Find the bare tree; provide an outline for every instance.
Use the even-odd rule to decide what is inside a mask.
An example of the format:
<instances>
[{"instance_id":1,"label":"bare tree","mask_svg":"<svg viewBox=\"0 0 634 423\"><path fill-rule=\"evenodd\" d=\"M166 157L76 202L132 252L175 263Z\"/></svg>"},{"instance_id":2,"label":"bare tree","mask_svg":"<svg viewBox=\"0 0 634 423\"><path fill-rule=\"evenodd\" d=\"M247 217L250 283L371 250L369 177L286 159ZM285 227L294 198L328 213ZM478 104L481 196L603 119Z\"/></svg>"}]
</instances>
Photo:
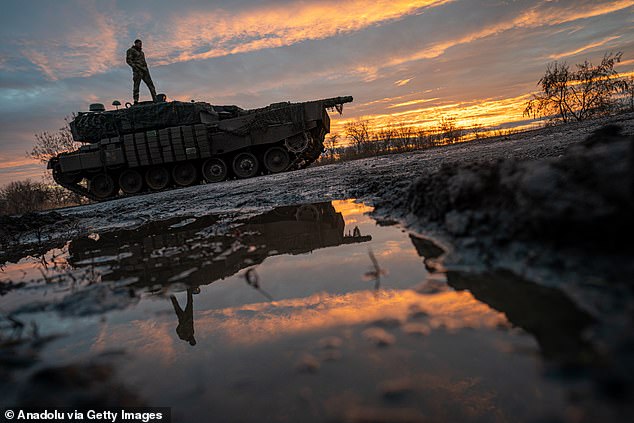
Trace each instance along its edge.
<instances>
[{"instance_id":1,"label":"bare tree","mask_svg":"<svg viewBox=\"0 0 634 423\"><path fill-rule=\"evenodd\" d=\"M64 126L54 132L45 131L40 133L35 134L36 142L31 152L27 152L27 156L42 163L46 163L52 158L62 153L77 150L82 143L74 142L70 128L70 117L66 117ZM46 191L47 195L47 205L40 208L57 207L87 203L87 199L77 194L58 187L52 187L48 186ZM43 180L50 184L52 180L51 174L46 170L44 170Z\"/></svg>"},{"instance_id":2,"label":"bare tree","mask_svg":"<svg viewBox=\"0 0 634 423\"><path fill-rule=\"evenodd\" d=\"M627 85L625 92L624 101L624 105L625 109L630 111L634 111L634 77L631 76L625 80Z\"/></svg>"},{"instance_id":3,"label":"bare tree","mask_svg":"<svg viewBox=\"0 0 634 423\"><path fill-rule=\"evenodd\" d=\"M400 123L395 127L395 136L397 144L397 148L402 151L406 151L409 149L409 145L414 134L414 129L410 126L406 125L402 122L398 122Z\"/></svg>"},{"instance_id":4,"label":"bare tree","mask_svg":"<svg viewBox=\"0 0 634 423\"><path fill-rule=\"evenodd\" d=\"M441 137L445 138L449 144L450 143L459 142L464 135L464 130L456 124L456 118L452 116L447 117L443 116L440 120L438 126L438 131Z\"/></svg>"},{"instance_id":5,"label":"bare tree","mask_svg":"<svg viewBox=\"0 0 634 423\"><path fill-rule=\"evenodd\" d=\"M35 211L81 204L85 204L87 200L77 194L58 186L53 186L43 182L36 182L29 179L12 182L4 186L0 187L0 215L8 215L28 213Z\"/></svg>"},{"instance_id":6,"label":"bare tree","mask_svg":"<svg viewBox=\"0 0 634 423\"><path fill-rule=\"evenodd\" d=\"M396 131L392 125L390 125L381 129L378 134L378 138L381 146L381 151L384 153L389 153L392 148Z\"/></svg>"},{"instance_id":7,"label":"bare tree","mask_svg":"<svg viewBox=\"0 0 634 423\"><path fill-rule=\"evenodd\" d=\"M587 60L580 64L576 64L576 70L571 70L566 62L561 63L555 62L548 64L545 75L538 81L541 91L528 102L524 111L524 116L543 117L552 117L563 122L580 121L594 117L608 114L614 110L616 105L615 93L626 91L628 85L626 81L620 78L614 66L621 61L622 52L605 54L600 64L595 66Z\"/></svg>"},{"instance_id":8,"label":"bare tree","mask_svg":"<svg viewBox=\"0 0 634 423\"><path fill-rule=\"evenodd\" d=\"M14 181L0 188L0 214L7 214L9 215L26 213L44 209L48 206L49 191L45 184L32 181L28 179L21 181Z\"/></svg>"},{"instance_id":9,"label":"bare tree","mask_svg":"<svg viewBox=\"0 0 634 423\"><path fill-rule=\"evenodd\" d=\"M468 128L473 134L475 139L480 139L484 130L484 129L482 124L476 121L475 121L470 128Z\"/></svg>"},{"instance_id":10,"label":"bare tree","mask_svg":"<svg viewBox=\"0 0 634 423\"><path fill-rule=\"evenodd\" d=\"M368 121L362 120L358 120L356 121L348 122L345 126L346 135L353 143L357 150L357 154L361 155L364 149L364 147L370 140L369 125Z\"/></svg>"},{"instance_id":11,"label":"bare tree","mask_svg":"<svg viewBox=\"0 0 634 423\"><path fill-rule=\"evenodd\" d=\"M329 134L328 138L326 140L326 144L328 147L330 152L330 156L332 160L334 160L334 156L337 144L341 136L337 133L331 133L333 134Z\"/></svg>"},{"instance_id":12,"label":"bare tree","mask_svg":"<svg viewBox=\"0 0 634 423\"><path fill-rule=\"evenodd\" d=\"M27 153L28 156L42 163L46 163L52 158L63 152L73 151L79 147L80 143L75 142L73 139L70 128L69 123L70 118L66 117L65 120L66 125L55 132L44 131L35 135L36 143L31 152Z\"/></svg>"}]
</instances>

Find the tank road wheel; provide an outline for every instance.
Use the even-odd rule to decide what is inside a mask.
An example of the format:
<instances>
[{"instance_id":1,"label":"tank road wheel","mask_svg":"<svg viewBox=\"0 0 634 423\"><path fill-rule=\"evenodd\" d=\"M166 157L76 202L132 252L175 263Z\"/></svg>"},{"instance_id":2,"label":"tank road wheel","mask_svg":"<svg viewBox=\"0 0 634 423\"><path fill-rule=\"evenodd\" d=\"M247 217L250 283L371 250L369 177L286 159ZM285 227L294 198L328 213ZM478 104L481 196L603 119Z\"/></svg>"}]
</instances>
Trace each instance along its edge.
<instances>
[{"instance_id":1,"label":"tank road wheel","mask_svg":"<svg viewBox=\"0 0 634 423\"><path fill-rule=\"evenodd\" d=\"M285 145L289 151L298 154L304 152L309 146L312 142L312 135L308 132L304 132L290 137L285 140Z\"/></svg>"},{"instance_id":2,"label":"tank road wheel","mask_svg":"<svg viewBox=\"0 0 634 423\"><path fill-rule=\"evenodd\" d=\"M143 187L143 179L141 175L138 171L131 169L127 169L120 174L119 181L119 185L122 191L127 194L135 194L141 191Z\"/></svg>"},{"instance_id":3,"label":"tank road wheel","mask_svg":"<svg viewBox=\"0 0 634 423\"><path fill-rule=\"evenodd\" d=\"M170 181L170 177L169 173L167 169L163 167L155 167L148 169L145 173L145 180L149 188L153 190L161 190L167 187Z\"/></svg>"},{"instance_id":4,"label":"tank road wheel","mask_svg":"<svg viewBox=\"0 0 634 423\"><path fill-rule=\"evenodd\" d=\"M223 181L227 176L227 166L225 162L221 159L215 158L210 158L203 163L202 168L202 174L205 180L212 183Z\"/></svg>"},{"instance_id":5,"label":"tank road wheel","mask_svg":"<svg viewBox=\"0 0 634 423\"><path fill-rule=\"evenodd\" d=\"M111 176L107 174L103 173L99 173L92 177L89 182L89 191L94 195L100 199L105 199L112 196L115 192L115 185L113 180Z\"/></svg>"},{"instance_id":6,"label":"tank road wheel","mask_svg":"<svg viewBox=\"0 0 634 423\"><path fill-rule=\"evenodd\" d=\"M258 170L258 162L256 157L251 153L243 152L236 155L233 161L233 170L237 177L242 178L247 178L252 177L256 175Z\"/></svg>"},{"instance_id":7,"label":"tank road wheel","mask_svg":"<svg viewBox=\"0 0 634 423\"><path fill-rule=\"evenodd\" d=\"M196 168L193 164L189 162L176 164L172 170L172 175L174 182L178 185L183 187L192 185L196 181L197 177L197 173Z\"/></svg>"},{"instance_id":8,"label":"tank road wheel","mask_svg":"<svg viewBox=\"0 0 634 423\"><path fill-rule=\"evenodd\" d=\"M280 147L270 147L266 152L264 156L264 164L267 170L268 170L272 173L277 173L286 170L290 163L290 158L288 152L284 149Z\"/></svg>"}]
</instances>

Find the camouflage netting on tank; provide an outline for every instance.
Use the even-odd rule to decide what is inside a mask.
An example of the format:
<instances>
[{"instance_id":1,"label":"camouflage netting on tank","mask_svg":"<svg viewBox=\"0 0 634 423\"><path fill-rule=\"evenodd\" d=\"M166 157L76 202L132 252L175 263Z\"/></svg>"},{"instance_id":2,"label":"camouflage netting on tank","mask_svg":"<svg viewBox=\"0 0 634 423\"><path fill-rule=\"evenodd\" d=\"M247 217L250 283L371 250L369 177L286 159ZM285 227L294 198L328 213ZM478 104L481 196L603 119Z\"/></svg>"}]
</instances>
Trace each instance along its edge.
<instances>
[{"instance_id":1,"label":"camouflage netting on tank","mask_svg":"<svg viewBox=\"0 0 634 423\"><path fill-rule=\"evenodd\" d=\"M254 111L254 118L238 128L228 131L235 135L244 136L254 131L263 130L270 126L274 126L291 123L293 124L293 129L297 131L303 131L306 127L304 116L304 108L303 104L295 104L286 103L282 104L278 104Z\"/></svg>"},{"instance_id":2,"label":"camouflage netting on tank","mask_svg":"<svg viewBox=\"0 0 634 423\"><path fill-rule=\"evenodd\" d=\"M207 103L201 102L195 103L175 102L163 102L146 105L136 106L125 109L103 112L91 113L80 113L70 125L75 141L97 142L101 139L108 138L140 131L160 129L171 126L190 125L201 123L200 113L205 112L213 116L217 115L214 107Z\"/></svg>"}]
</instances>

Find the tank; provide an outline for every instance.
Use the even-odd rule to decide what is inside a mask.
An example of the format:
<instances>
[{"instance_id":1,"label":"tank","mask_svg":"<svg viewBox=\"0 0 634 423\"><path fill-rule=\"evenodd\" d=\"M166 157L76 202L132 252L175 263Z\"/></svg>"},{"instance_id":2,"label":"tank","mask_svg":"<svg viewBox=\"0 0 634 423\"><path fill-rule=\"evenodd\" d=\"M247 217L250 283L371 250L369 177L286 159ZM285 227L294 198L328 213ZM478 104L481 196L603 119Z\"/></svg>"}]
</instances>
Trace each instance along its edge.
<instances>
[{"instance_id":1,"label":"tank","mask_svg":"<svg viewBox=\"0 0 634 423\"><path fill-rule=\"evenodd\" d=\"M352 97L344 96L297 103L285 102L275 103L262 108L246 110L236 106L218 106L203 102L186 102L174 101L144 102L121 109L107 110L100 104L91 104L89 112L79 112L70 124L73 140L84 143L78 150L60 154L49 161L48 165L57 184L92 200L102 201L124 196L188 186L204 182L211 183L220 182L229 178L247 178L305 168L315 161L324 150L324 137L330 130L329 109L342 112L343 104L354 101Z\"/></svg>"}]
</instances>

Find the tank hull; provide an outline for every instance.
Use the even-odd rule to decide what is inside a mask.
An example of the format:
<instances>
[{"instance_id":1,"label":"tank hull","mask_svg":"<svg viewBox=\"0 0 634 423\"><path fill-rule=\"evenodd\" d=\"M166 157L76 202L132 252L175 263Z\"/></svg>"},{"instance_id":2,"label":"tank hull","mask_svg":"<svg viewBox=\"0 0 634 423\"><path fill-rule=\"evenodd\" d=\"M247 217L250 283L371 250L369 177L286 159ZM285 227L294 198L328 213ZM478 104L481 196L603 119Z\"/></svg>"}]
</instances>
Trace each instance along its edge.
<instances>
[{"instance_id":1,"label":"tank hull","mask_svg":"<svg viewBox=\"0 0 634 423\"><path fill-rule=\"evenodd\" d=\"M70 126L74 139L85 143L80 149L55 156L48 164L57 183L92 200L101 201L123 196L192 185L201 182L219 182L228 178L244 178L305 168L315 161L324 150L324 137L331 130L328 109L335 108L340 111L343 104L352 101L352 97L338 97L299 103L277 103L260 109L243 110L235 106L212 106L205 103L186 103L176 102L133 106L129 109L94 113L80 113Z\"/></svg>"}]
</instances>

